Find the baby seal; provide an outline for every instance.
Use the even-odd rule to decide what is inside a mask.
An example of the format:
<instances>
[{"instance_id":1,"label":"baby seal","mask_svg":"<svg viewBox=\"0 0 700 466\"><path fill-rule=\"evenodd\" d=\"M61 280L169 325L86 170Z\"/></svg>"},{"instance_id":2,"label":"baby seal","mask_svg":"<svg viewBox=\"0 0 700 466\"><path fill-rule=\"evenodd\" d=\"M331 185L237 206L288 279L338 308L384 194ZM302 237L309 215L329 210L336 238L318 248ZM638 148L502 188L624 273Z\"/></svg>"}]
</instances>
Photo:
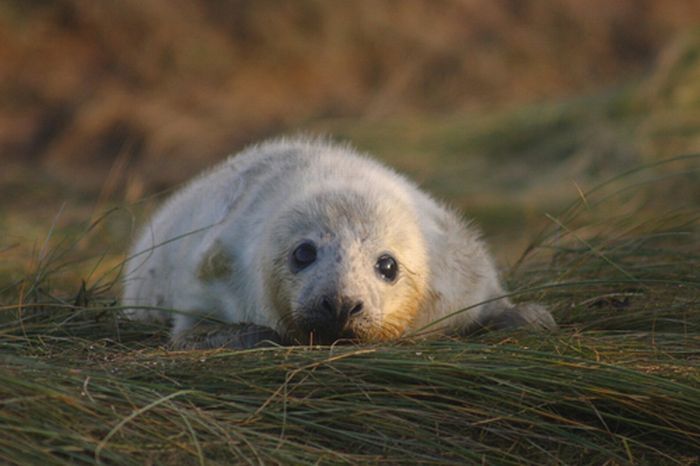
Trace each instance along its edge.
<instances>
[{"instance_id":1,"label":"baby seal","mask_svg":"<svg viewBox=\"0 0 700 466\"><path fill-rule=\"evenodd\" d=\"M483 328L532 327L550 329L557 327L549 312L537 305L515 307L504 295L493 261L477 231L401 175L348 147L315 140L281 139L251 147L200 176L173 195L157 213L135 241L125 266L123 303L129 318L172 322L172 337L176 346L202 348L219 346L250 347L264 340L292 343L331 343L340 339L370 342L392 339L418 331L434 321L433 333L455 335Z\"/></svg>"}]
</instances>

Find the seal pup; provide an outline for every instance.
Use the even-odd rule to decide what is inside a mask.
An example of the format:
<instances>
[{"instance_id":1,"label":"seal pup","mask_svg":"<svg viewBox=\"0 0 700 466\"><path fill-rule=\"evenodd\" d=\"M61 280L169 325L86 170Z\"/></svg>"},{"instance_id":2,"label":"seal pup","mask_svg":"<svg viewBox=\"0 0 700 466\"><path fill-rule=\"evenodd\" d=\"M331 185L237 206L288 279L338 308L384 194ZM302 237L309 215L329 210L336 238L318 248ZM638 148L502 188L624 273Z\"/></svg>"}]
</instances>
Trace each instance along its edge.
<instances>
[{"instance_id":1,"label":"seal pup","mask_svg":"<svg viewBox=\"0 0 700 466\"><path fill-rule=\"evenodd\" d=\"M129 318L173 323L171 337L178 348L251 347L264 340L292 343L329 343L345 338L363 342L387 340L415 332L434 321L433 334L456 335L482 328L530 327L552 329L557 326L548 311L537 305L516 307L505 297L493 261L476 228L462 221L459 215L432 199L405 177L349 147L311 139L279 139L252 146L185 185L160 208L136 239L125 266L123 301Z\"/></svg>"}]
</instances>

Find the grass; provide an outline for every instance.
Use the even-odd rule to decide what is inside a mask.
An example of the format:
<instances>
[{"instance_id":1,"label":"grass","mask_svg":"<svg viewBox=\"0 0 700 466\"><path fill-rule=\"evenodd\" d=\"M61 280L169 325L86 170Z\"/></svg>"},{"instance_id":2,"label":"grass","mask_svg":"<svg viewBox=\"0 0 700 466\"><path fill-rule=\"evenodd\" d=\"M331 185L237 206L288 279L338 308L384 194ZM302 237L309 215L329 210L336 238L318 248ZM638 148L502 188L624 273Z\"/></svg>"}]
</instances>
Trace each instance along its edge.
<instances>
[{"instance_id":1,"label":"grass","mask_svg":"<svg viewBox=\"0 0 700 466\"><path fill-rule=\"evenodd\" d=\"M699 214L693 203L658 204L700 169L699 156L686 156L681 170L670 170L679 159L628 171L588 192L556 216L533 239L506 276L515 300L537 300L550 306L563 329L553 335L532 335L525 331L487 334L464 339L425 341L404 340L388 344L175 352L168 349L166 329L136 325L119 319L115 284L119 261L72 289L51 286L64 269L77 267L68 252L99 230L103 217L72 241L49 240L30 275L1 289L3 303L0 314L0 462L20 464L220 464L243 463L606 464L693 464L700 461L700 285Z\"/></svg>"},{"instance_id":2,"label":"grass","mask_svg":"<svg viewBox=\"0 0 700 466\"><path fill-rule=\"evenodd\" d=\"M633 349L649 343L640 335L619 338L592 337L584 344L580 338L560 337L538 344L524 337L498 343L437 342L360 348L259 350L246 352L176 353L143 350L118 355L102 341L69 350L83 355L80 369L18 357L5 361L2 382L4 400L4 461L23 463L112 462L122 464L153 462L195 463L204 459L215 462L336 462L443 463L468 462L541 464L545 462L598 463L607 461L692 462L697 444L698 382L684 374L691 369L681 361L693 354L671 338L663 356L652 350L635 356L655 361L653 367L639 368L630 357L619 361L619 341ZM30 421L28 409L41 416Z\"/></svg>"},{"instance_id":3,"label":"grass","mask_svg":"<svg viewBox=\"0 0 700 466\"><path fill-rule=\"evenodd\" d=\"M302 128L346 138L406 172L439 197L446 198L484 227L515 301L540 301L552 310L562 329L553 335L506 332L435 341L405 339L387 344L176 352L167 347L167 329L133 324L119 318L118 281L123 252L137 219L150 212L156 197L133 205L113 201L114 193L105 187L96 208L91 198L7 164L0 174L5 202L0 205L0 422L0 464L226 464L237 463L538 464L698 464L700 455L700 157L697 153L697 116L697 40L679 50L649 78L608 92L481 115L467 113L443 118L414 117L365 121L328 119Z\"/></svg>"},{"instance_id":4,"label":"grass","mask_svg":"<svg viewBox=\"0 0 700 466\"><path fill-rule=\"evenodd\" d=\"M272 1L203 3L193 0L140 2L135 0L87 5L83 0L29 2L17 0L0 4L0 109L2 158L32 158L55 176L75 184L75 170L89 174L76 182L96 190L113 160L124 155L135 187L144 184L153 189L184 180L234 147L323 115L382 117L410 112L435 114L560 96L614 82L646 68L663 46L683 30L697 26L700 15L693 0L667 0L644 10L631 3L612 4L604 0L581 2L547 0L533 5L495 2L477 6L462 0L443 0L441 6L426 0L404 0L398 13L393 1L320 2L316 0L299 0L283 7Z\"/></svg>"}]
</instances>

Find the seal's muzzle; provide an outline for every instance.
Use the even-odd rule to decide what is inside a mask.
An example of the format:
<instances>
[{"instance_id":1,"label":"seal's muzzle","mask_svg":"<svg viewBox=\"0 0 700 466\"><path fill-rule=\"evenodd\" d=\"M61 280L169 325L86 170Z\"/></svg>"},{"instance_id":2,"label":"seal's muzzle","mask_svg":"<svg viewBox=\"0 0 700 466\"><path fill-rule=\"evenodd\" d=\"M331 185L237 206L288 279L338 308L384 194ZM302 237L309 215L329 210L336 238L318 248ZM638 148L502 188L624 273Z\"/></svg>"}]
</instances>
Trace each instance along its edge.
<instances>
[{"instance_id":1,"label":"seal's muzzle","mask_svg":"<svg viewBox=\"0 0 700 466\"><path fill-rule=\"evenodd\" d=\"M332 343L339 339L351 339L355 336L350 327L351 320L355 317L362 313L364 305L361 300L335 294L328 294L318 300L305 316L302 326L304 333L309 335L311 341L315 343L326 344Z\"/></svg>"}]
</instances>

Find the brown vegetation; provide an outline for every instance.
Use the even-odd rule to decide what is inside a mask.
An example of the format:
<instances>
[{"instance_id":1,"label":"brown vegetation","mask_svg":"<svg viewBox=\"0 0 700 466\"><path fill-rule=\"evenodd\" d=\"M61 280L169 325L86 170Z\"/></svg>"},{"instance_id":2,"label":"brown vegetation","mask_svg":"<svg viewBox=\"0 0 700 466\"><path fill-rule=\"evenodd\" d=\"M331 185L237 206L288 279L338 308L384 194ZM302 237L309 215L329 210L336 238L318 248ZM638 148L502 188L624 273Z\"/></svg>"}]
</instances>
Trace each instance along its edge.
<instances>
[{"instance_id":1,"label":"brown vegetation","mask_svg":"<svg viewBox=\"0 0 700 466\"><path fill-rule=\"evenodd\" d=\"M700 1L602 0L298 0L292 3L267 0L114 0L0 1L0 407L0 464L295 464L316 462L386 464L697 464L700 460L700 215L700 29L685 31L700 19ZM165 328L149 328L119 319L119 277L125 249L139 220L164 196L143 196L191 176L192 172L255 138L299 129L327 133L371 151L478 221L505 269L503 275L517 302L540 302L552 310L562 329L558 334L496 333L449 341L405 341L378 346L289 347L246 351L174 352L166 344Z\"/></svg>"},{"instance_id":2,"label":"brown vegetation","mask_svg":"<svg viewBox=\"0 0 700 466\"><path fill-rule=\"evenodd\" d=\"M141 1L95 2L84 0L29 2L14 0L0 7L0 148L2 157L33 161L71 180L80 167L80 184L93 189L102 186L107 169L120 157L123 169L139 174L132 187L137 194L143 184L154 188L190 177L191 173L252 139L296 128L302 122L321 117L358 116L373 117L421 112L444 113L480 106L537 100L606 85L645 68L663 45L681 29L700 20L700 3L692 0L646 1L569 0L489 1L464 0L340 1L303 0L281 4L273 1Z\"/></svg>"}]
</instances>

